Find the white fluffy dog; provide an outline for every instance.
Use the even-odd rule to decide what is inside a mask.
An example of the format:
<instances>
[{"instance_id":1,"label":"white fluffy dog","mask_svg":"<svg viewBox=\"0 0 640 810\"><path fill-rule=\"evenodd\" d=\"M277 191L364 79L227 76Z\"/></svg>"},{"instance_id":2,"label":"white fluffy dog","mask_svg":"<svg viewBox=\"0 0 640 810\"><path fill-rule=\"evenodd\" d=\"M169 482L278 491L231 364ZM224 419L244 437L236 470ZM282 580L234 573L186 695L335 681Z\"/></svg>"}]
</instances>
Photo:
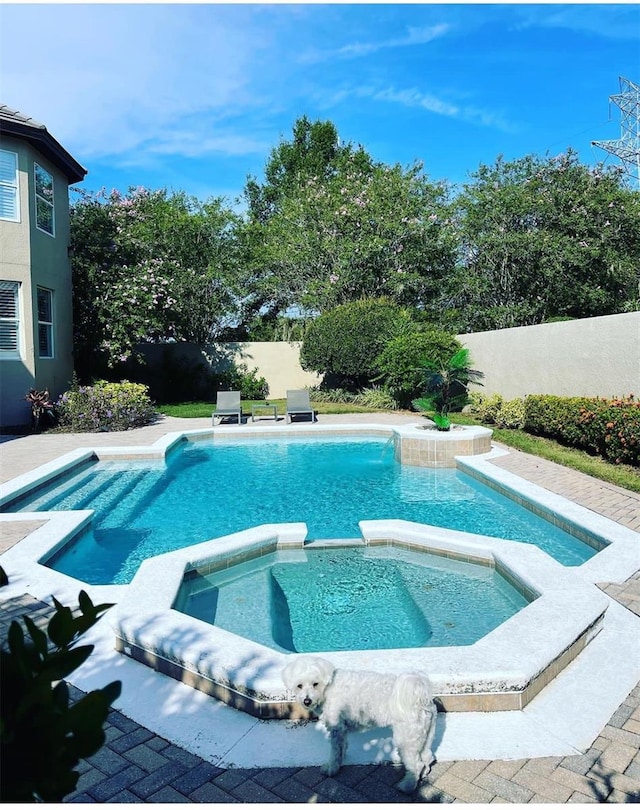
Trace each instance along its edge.
<instances>
[{"instance_id":1,"label":"white fluffy dog","mask_svg":"<svg viewBox=\"0 0 640 810\"><path fill-rule=\"evenodd\" d=\"M394 746L406 769L406 774L398 786L403 792L410 793L414 791L422 775L428 774L434 760L432 745L435 733L437 712L428 678L421 674L386 675L374 672L336 669L330 661L316 656L301 656L294 659L283 669L282 676L285 686L294 693L297 702L320 717L320 726L325 732L331 744L330 758L322 771L328 775L335 775L341 767L346 748L348 731L390 726L393 731Z\"/></svg>"}]
</instances>

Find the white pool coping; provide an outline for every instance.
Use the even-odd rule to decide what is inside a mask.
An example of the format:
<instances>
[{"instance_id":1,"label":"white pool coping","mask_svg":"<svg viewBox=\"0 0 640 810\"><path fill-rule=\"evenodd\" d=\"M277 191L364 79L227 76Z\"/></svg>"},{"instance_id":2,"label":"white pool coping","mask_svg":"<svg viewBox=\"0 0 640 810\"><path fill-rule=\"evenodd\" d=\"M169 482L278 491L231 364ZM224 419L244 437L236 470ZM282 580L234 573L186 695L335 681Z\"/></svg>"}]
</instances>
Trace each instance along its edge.
<instances>
[{"instance_id":1,"label":"white pool coping","mask_svg":"<svg viewBox=\"0 0 640 810\"><path fill-rule=\"evenodd\" d=\"M571 663L522 710L502 712L456 712L439 715L436 754L441 761L461 759L510 759L565 755L585 751L640 678L639 618L599 591L599 597L609 602L601 631ZM96 688L117 677L123 681L123 692L115 707L145 727L209 761L224 767L298 766L320 764L326 758L326 743L313 724L259 720L229 707L184 684L163 676L115 651L111 618L108 613L85 637L97 646L86 664L69 678L80 689ZM0 515L0 521L44 521L43 525L2 555L0 562L10 576L10 584L1 590L6 599L26 593L49 602L51 595L74 605L81 586L97 601L119 601L130 586L88 586L36 562L91 516L90 511L70 513L25 513ZM499 485L533 498L564 520L568 519L603 537L610 545L583 565L570 570L590 588L597 582L622 582L640 568L639 534L490 464L487 460L505 451L495 450L485 456L458 459L459 466L493 478ZM346 762L376 762L389 758L389 736L377 731L352 736ZM286 432L393 433L389 425L328 426L297 424L285 426L251 426L247 433ZM0 486L0 503L12 492L48 478L60 467L54 461ZM169 434L148 448L134 448L134 455L159 457L183 435L210 434L211 430ZM63 463L74 463L93 452L100 457L131 457L131 447L75 451L63 457ZM236 435L246 427L215 428L220 435Z\"/></svg>"}]
</instances>

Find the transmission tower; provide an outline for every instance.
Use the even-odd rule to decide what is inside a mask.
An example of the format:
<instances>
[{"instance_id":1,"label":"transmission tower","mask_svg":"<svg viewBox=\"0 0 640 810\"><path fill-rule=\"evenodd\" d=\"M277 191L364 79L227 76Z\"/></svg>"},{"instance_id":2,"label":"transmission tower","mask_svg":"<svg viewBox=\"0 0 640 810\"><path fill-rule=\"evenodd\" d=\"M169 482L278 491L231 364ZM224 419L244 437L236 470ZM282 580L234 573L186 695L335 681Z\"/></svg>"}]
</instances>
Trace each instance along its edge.
<instances>
[{"instance_id":1,"label":"transmission tower","mask_svg":"<svg viewBox=\"0 0 640 810\"><path fill-rule=\"evenodd\" d=\"M626 172L637 180L640 186L640 86L624 77L619 77L620 93L610 96L609 101L619 107L621 111L621 135L619 139L603 141L592 141L592 145L603 149L619 158L622 162Z\"/></svg>"}]
</instances>

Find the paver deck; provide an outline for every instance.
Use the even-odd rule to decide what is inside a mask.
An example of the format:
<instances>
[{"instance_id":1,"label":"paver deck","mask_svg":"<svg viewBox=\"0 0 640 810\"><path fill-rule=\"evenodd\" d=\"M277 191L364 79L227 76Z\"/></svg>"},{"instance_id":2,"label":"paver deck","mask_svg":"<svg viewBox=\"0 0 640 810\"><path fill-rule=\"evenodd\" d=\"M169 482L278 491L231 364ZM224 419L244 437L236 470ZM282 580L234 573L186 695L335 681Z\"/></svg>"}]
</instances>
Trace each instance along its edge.
<instances>
[{"instance_id":1,"label":"paver deck","mask_svg":"<svg viewBox=\"0 0 640 810\"><path fill-rule=\"evenodd\" d=\"M448 803L614 803L640 802L640 683L619 706L587 752L572 756L514 760L482 760L438 762L413 796L407 797L394 787L403 773L390 764L345 766L336 777L323 777L319 767L239 769L218 768L179 747L112 709L105 727L107 742L100 752L81 763L78 790L65 801L84 803L106 802L243 803L401 803L429 802ZM637 531L640 514L640 496L527 454L514 452L493 462ZM119 434L50 434L13 439L0 445L0 480L6 481L76 447L151 443L168 431L209 426L209 420L164 419L159 425ZM44 623L52 608L29 595L0 602L0 633L5 640L10 621L28 613L37 623ZM624 583L600 583L603 591L640 616L640 571ZM322 417L323 422L412 422L416 415ZM3 529L5 549L22 537L7 536Z\"/></svg>"}]
</instances>

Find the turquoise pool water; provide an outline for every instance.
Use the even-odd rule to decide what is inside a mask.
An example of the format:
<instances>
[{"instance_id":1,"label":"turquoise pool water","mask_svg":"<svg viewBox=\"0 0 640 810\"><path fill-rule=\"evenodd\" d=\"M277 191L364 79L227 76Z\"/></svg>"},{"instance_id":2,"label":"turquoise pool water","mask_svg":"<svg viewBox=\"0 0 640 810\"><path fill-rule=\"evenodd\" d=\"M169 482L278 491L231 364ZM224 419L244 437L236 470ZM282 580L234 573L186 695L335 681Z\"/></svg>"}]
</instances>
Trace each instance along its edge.
<instances>
[{"instance_id":1,"label":"turquoise pool water","mask_svg":"<svg viewBox=\"0 0 640 810\"><path fill-rule=\"evenodd\" d=\"M177 610L279 651L306 653L341 650L366 650L471 645L528 604L527 600L492 568L443 558L432 554L386 547L374 549L340 548L313 549L297 552L276 552L213 574L191 576L185 579L174 606Z\"/></svg>"},{"instance_id":2,"label":"turquoise pool water","mask_svg":"<svg viewBox=\"0 0 640 810\"><path fill-rule=\"evenodd\" d=\"M8 507L9 511L95 509L93 524L47 563L55 569L92 584L129 583L144 558L265 523L306 522L310 539L359 537L359 520L398 518L536 544L565 565L579 565L595 554L596 550L470 477L454 469L432 469L402 466L394 460L392 445L384 438L285 437L266 440L185 441L163 462L96 462L63 477Z\"/></svg>"}]
</instances>

